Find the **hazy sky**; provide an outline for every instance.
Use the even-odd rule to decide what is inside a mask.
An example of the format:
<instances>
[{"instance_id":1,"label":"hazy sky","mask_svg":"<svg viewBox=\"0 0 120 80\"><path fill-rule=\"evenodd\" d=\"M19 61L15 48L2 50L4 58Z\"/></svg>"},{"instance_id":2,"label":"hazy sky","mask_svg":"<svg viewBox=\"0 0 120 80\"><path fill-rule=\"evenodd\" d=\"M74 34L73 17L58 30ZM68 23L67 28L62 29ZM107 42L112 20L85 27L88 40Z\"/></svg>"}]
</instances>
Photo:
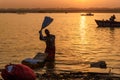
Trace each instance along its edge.
<instances>
[{"instance_id":1,"label":"hazy sky","mask_svg":"<svg viewBox=\"0 0 120 80\"><path fill-rule=\"evenodd\" d=\"M83 8L98 7L109 7L111 8L116 7L120 7L120 0L0 0L0 8Z\"/></svg>"}]
</instances>

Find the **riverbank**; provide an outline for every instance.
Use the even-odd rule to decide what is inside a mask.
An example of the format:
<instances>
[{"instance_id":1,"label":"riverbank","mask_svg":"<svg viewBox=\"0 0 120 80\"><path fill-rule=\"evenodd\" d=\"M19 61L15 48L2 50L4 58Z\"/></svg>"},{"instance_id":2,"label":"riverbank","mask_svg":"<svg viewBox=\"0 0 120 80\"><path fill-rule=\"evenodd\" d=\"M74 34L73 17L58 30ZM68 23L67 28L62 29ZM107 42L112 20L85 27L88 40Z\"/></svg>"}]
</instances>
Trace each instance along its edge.
<instances>
[{"instance_id":1,"label":"riverbank","mask_svg":"<svg viewBox=\"0 0 120 80\"><path fill-rule=\"evenodd\" d=\"M0 13L20 13L18 14L23 13L80 13L85 12L86 13L90 12L95 13L120 13L120 8L41 8L43 9L39 8L21 8L17 9L13 8L9 8L5 9L1 8L0 11Z\"/></svg>"},{"instance_id":2,"label":"riverbank","mask_svg":"<svg viewBox=\"0 0 120 80\"><path fill-rule=\"evenodd\" d=\"M70 80L74 80L72 79L76 80L80 79L78 80L120 80L120 76L107 74L108 73L92 73L88 72L90 73L77 72L75 73L65 73L53 74L55 73L51 74L45 74L47 73L43 74L37 74L37 79L35 80L67 80L65 79Z\"/></svg>"},{"instance_id":3,"label":"riverbank","mask_svg":"<svg viewBox=\"0 0 120 80\"><path fill-rule=\"evenodd\" d=\"M77 79L82 80L120 80L120 75L107 73L103 73L91 72L63 72L61 73L48 73L50 74L46 73L36 73L36 80L73 80L74 79L75 80L79 80ZM1 76L0 79L1 80L3 80Z\"/></svg>"},{"instance_id":4,"label":"riverbank","mask_svg":"<svg viewBox=\"0 0 120 80\"><path fill-rule=\"evenodd\" d=\"M37 79L35 80L47 80L45 79L50 80L67 80L65 79L70 80L74 80L72 79L76 80L80 79L78 80L120 80L120 74L119 73L117 74L118 73L113 73L114 70L113 70L109 68L105 69L97 68L90 68L89 71L85 72L87 71L83 72L80 72L82 71L74 72L75 71L71 72L67 71L69 72L65 71L67 72L50 72L46 73L45 71L45 73L39 72L36 73L37 77Z\"/></svg>"}]
</instances>

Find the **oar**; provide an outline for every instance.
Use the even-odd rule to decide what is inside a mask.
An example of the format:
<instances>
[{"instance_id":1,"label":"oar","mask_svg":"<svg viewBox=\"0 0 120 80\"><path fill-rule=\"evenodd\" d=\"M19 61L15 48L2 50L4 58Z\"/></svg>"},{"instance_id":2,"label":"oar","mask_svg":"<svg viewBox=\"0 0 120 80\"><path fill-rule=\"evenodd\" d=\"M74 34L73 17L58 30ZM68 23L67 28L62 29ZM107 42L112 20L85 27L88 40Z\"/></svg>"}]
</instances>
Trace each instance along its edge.
<instances>
[{"instance_id":1,"label":"oar","mask_svg":"<svg viewBox=\"0 0 120 80\"><path fill-rule=\"evenodd\" d=\"M53 18L46 16L45 17L42 24L41 30L48 26L53 20Z\"/></svg>"}]
</instances>

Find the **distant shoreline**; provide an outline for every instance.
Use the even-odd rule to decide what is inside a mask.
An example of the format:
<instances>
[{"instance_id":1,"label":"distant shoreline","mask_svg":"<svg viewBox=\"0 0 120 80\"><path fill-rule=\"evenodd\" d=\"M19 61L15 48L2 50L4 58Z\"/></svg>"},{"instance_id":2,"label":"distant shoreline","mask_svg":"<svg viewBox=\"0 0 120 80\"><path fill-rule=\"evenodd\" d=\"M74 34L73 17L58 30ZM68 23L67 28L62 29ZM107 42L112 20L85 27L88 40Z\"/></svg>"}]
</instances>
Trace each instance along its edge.
<instances>
[{"instance_id":1,"label":"distant shoreline","mask_svg":"<svg viewBox=\"0 0 120 80\"><path fill-rule=\"evenodd\" d=\"M22 12L22 14L27 13L90 13L88 12L95 13L120 13L120 8L82 8L84 9L80 8L82 9L76 8L44 8L46 9L35 8L31 9L27 8L13 9L14 8L2 9L1 7L0 12L1 13L17 13L21 14Z\"/></svg>"}]
</instances>

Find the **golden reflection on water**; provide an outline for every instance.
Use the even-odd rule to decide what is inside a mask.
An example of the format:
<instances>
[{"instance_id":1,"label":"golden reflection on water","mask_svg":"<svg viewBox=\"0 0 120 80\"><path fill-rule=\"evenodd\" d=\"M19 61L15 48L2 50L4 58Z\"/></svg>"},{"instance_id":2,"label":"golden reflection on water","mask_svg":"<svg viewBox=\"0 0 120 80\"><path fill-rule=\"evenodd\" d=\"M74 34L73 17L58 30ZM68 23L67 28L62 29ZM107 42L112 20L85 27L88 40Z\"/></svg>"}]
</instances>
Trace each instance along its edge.
<instances>
[{"instance_id":1,"label":"golden reflection on water","mask_svg":"<svg viewBox=\"0 0 120 80\"><path fill-rule=\"evenodd\" d=\"M86 38L86 17L85 16L81 16L80 19L79 25L80 24L79 26L80 30L80 34L81 38L80 43L85 44L87 43Z\"/></svg>"}]
</instances>

